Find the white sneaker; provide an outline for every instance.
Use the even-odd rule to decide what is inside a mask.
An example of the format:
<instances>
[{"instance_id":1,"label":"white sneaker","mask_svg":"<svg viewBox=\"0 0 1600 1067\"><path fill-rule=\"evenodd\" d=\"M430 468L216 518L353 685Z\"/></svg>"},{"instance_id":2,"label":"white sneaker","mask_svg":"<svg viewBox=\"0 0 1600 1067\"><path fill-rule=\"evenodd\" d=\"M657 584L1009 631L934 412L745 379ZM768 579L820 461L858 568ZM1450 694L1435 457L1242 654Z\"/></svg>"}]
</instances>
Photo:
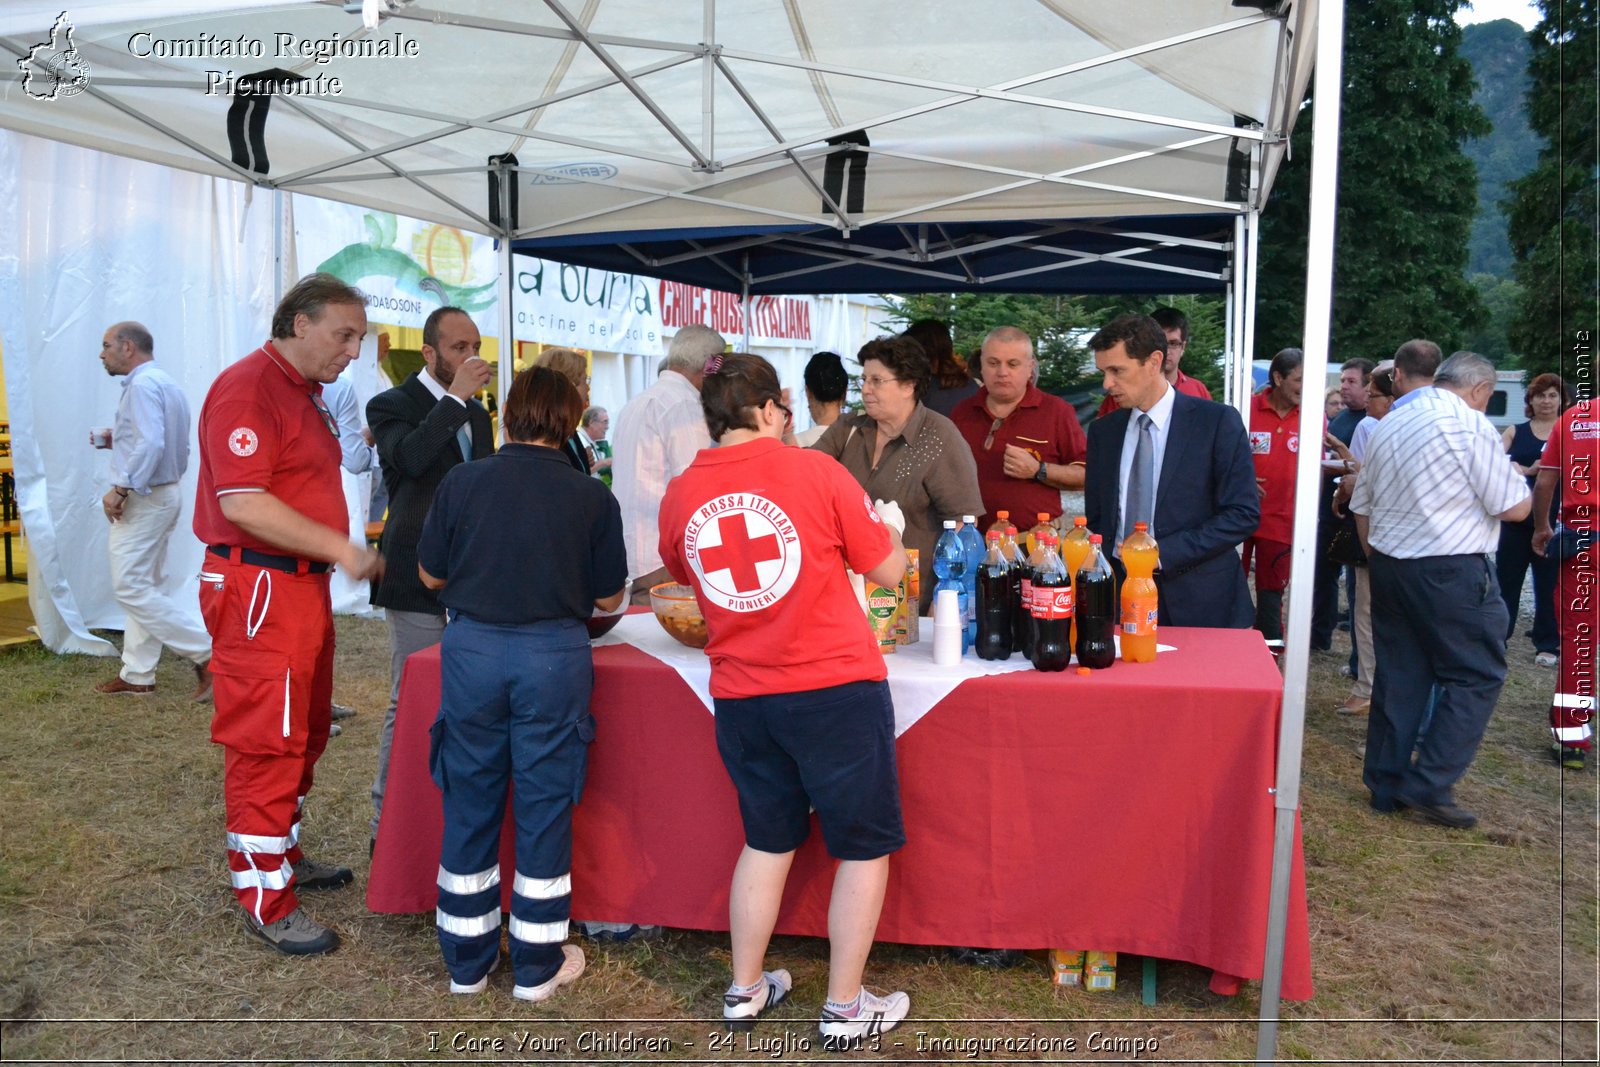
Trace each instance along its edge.
<instances>
[{"instance_id":1,"label":"white sneaker","mask_svg":"<svg viewBox=\"0 0 1600 1067\"><path fill-rule=\"evenodd\" d=\"M819 1023L819 1029L824 1040L824 1047L831 1051L857 1046L865 1039L890 1031L908 1016L910 1004L909 995L899 990L881 998L862 988L857 1013L852 1017L844 1016L824 1006Z\"/></svg>"},{"instance_id":2,"label":"white sneaker","mask_svg":"<svg viewBox=\"0 0 1600 1067\"><path fill-rule=\"evenodd\" d=\"M535 1002L539 1002L549 999L563 986L571 983L581 976L585 969L586 963L584 954L578 946L570 944L563 944L562 949L565 959L558 971L553 977L539 985L530 987L518 985L513 988L514 998Z\"/></svg>"},{"instance_id":3,"label":"white sneaker","mask_svg":"<svg viewBox=\"0 0 1600 1067\"><path fill-rule=\"evenodd\" d=\"M500 958L497 950L496 955L485 973L478 981L468 984L457 983L453 978L450 983L449 992L453 994L469 995L483 992L487 988L488 978L499 968Z\"/></svg>"},{"instance_id":4,"label":"white sneaker","mask_svg":"<svg viewBox=\"0 0 1600 1067\"><path fill-rule=\"evenodd\" d=\"M1544 667L1555 667L1560 663L1557 654L1542 651L1535 654L1534 661L1537 666Z\"/></svg>"},{"instance_id":5,"label":"white sneaker","mask_svg":"<svg viewBox=\"0 0 1600 1067\"><path fill-rule=\"evenodd\" d=\"M731 1030L748 1030L753 1028L755 1020L782 1002L792 987L792 980L788 970L763 971L761 987L755 994L736 994L731 989L724 994L723 1014L726 1026Z\"/></svg>"}]
</instances>

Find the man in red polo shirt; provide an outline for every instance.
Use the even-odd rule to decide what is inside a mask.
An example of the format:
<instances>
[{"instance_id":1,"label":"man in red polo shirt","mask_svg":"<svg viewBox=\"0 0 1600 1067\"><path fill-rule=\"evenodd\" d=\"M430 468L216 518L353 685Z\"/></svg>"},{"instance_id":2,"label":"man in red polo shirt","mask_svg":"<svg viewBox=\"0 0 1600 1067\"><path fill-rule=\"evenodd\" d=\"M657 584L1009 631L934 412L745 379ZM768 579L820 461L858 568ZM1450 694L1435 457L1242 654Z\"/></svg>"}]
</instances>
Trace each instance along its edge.
<instances>
[{"instance_id":1,"label":"man in red polo shirt","mask_svg":"<svg viewBox=\"0 0 1600 1067\"><path fill-rule=\"evenodd\" d=\"M1151 317L1161 326L1167 339L1167 347L1163 364L1163 373L1170 385L1179 392L1210 401L1213 397L1204 383L1183 373L1180 366L1189 338L1189 327L1187 317L1175 308L1163 307L1151 313ZM1098 418L1118 409L1118 403L1108 394L1095 414Z\"/></svg>"},{"instance_id":2,"label":"man in red polo shirt","mask_svg":"<svg viewBox=\"0 0 1600 1067\"><path fill-rule=\"evenodd\" d=\"M950 415L974 455L985 513L979 528L987 527L996 511L1008 510L1022 530L1041 512L1055 517L1062 513L1061 491L1083 489L1086 437L1073 409L1058 397L1044 393L1033 384L1035 361L1031 339L1025 332L1011 325L993 329L982 342L980 364L983 386L975 395L959 402Z\"/></svg>"},{"instance_id":3,"label":"man in red polo shirt","mask_svg":"<svg viewBox=\"0 0 1600 1067\"><path fill-rule=\"evenodd\" d=\"M225 747L226 845L232 884L252 930L282 952L304 956L337 948L338 936L300 910L295 889L332 888L352 881L351 869L308 860L298 847L300 810L311 787L313 768L329 737L334 636L327 580L331 563L345 567L357 581L379 573L378 554L351 542L339 471L338 426L320 394L356 356L367 325L362 294L330 274L312 274L291 287L273 315L271 340L221 373L208 393L199 419L199 480L193 530L208 549L201 571L200 603L213 642L214 710L211 740Z\"/></svg>"},{"instance_id":4,"label":"man in red polo shirt","mask_svg":"<svg viewBox=\"0 0 1600 1067\"><path fill-rule=\"evenodd\" d=\"M1303 383L1303 354L1299 348L1287 348L1274 355L1269 371L1270 385L1251 398L1249 436L1260 502L1260 519L1256 532L1243 543L1242 563L1248 574L1254 561L1257 599L1255 628L1268 640L1282 640L1282 597L1289 578L1294 512L1296 464L1301 441L1300 424Z\"/></svg>"},{"instance_id":5,"label":"man in red polo shirt","mask_svg":"<svg viewBox=\"0 0 1600 1067\"><path fill-rule=\"evenodd\" d=\"M1552 555L1551 504L1559 492L1561 524L1564 528L1556 604L1560 642L1558 679L1551 704L1550 719L1556 760L1568 769L1582 770L1593 743L1592 719L1596 701L1596 635L1600 630L1600 546L1594 535L1600 520L1600 401L1591 398L1574 405L1556 423L1542 453L1533 494L1534 551Z\"/></svg>"}]
</instances>

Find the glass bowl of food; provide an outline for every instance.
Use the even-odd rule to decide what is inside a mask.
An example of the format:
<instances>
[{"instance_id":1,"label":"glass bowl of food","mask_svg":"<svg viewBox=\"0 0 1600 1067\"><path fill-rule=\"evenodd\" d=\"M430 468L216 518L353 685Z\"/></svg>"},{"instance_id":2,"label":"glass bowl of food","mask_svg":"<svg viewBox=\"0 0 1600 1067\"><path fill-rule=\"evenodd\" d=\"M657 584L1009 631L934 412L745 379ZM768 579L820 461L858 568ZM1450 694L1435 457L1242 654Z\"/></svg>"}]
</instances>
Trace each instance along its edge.
<instances>
[{"instance_id":1,"label":"glass bowl of food","mask_svg":"<svg viewBox=\"0 0 1600 1067\"><path fill-rule=\"evenodd\" d=\"M664 583L650 588L651 605L657 619L669 635L686 647L705 649L709 639L706 623L692 589L688 586L675 583Z\"/></svg>"}]
</instances>

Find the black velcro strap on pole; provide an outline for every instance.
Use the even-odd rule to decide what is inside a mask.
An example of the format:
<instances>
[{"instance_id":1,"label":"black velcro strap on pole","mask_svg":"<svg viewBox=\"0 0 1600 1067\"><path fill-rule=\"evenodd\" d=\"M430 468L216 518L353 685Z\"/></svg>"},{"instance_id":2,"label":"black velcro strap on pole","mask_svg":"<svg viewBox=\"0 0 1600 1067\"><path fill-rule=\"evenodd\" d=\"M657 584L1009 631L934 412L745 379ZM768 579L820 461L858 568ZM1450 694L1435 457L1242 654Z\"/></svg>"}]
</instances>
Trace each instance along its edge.
<instances>
[{"instance_id":1,"label":"black velcro strap on pole","mask_svg":"<svg viewBox=\"0 0 1600 1067\"><path fill-rule=\"evenodd\" d=\"M307 81L304 77L276 67L237 78L227 117L227 128L232 160L239 167L265 176L270 167L265 144L265 126L272 96L276 89L292 82Z\"/></svg>"},{"instance_id":2,"label":"black velcro strap on pole","mask_svg":"<svg viewBox=\"0 0 1600 1067\"><path fill-rule=\"evenodd\" d=\"M856 150L831 152L826 159L823 186L828 196L848 213L857 214L863 211L867 168L869 153ZM828 145L836 147L850 145L871 146L866 131L855 131L827 140ZM828 204L824 201L823 210L830 211ZM845 179L848 168L848 187Z\"/></svg>"},{"instance_id":3,"label":"black velcro strap on pole","mask_svg":"<svg viewBox=\"0 0 1600 1067\"><path fill-rule=\"evenodd\" d=\"M516 231L519 214L518 201L518 185L515 169L505 171L508 188L509 225L501 216L501 187L502 167L515 168L518 164L517 157L512 153L488 156L488 218L495 228L512 232Z\"/></svg>"}]
</instances>

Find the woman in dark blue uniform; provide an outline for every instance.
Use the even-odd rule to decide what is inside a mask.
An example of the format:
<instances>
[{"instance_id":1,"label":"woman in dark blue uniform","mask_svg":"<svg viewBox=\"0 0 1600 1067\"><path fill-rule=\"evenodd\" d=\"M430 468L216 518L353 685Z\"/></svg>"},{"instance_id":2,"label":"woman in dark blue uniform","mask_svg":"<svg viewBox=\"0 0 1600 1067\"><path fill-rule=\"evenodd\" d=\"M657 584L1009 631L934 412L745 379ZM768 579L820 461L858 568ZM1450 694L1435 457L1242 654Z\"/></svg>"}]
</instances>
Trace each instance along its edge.
<instances>
[{"instance_id":1,"label":"woman in dark blue uniform","mask_svg":"<svg viewBox=\"0 0 1600 1067\"><path fill-rule=\"evenodd\" d=\"M609 611L620 605L627 576L619 508L603 484L574 470L560 449L576 430L583 406L578 390L557 372L539 366L519 373L504 403L505 444L493 457L453 468L438 488L418 546L421 581L439 592L450 618L442 642L442 694L430 751L431 774L443 793L444 826L436 923L453 993L479 993L499 958L502 890L498 851L508 784L514 783L517 847L509 929L516 998L540 1002L579 976L585 967L582 949L565 943L570 909L571 810L581 791L594 722L589 710L593 674L586 620L596 607Z\"/></svg>"}]
</instances>

